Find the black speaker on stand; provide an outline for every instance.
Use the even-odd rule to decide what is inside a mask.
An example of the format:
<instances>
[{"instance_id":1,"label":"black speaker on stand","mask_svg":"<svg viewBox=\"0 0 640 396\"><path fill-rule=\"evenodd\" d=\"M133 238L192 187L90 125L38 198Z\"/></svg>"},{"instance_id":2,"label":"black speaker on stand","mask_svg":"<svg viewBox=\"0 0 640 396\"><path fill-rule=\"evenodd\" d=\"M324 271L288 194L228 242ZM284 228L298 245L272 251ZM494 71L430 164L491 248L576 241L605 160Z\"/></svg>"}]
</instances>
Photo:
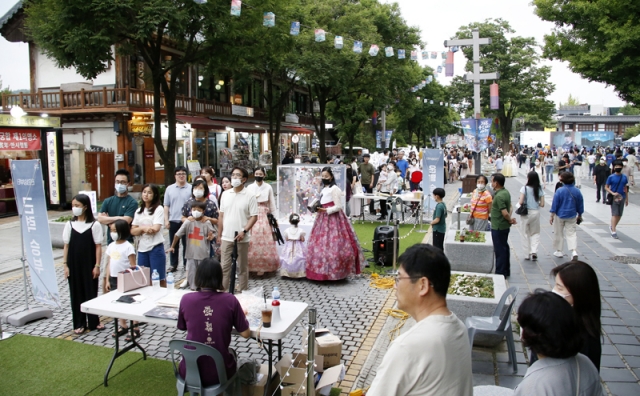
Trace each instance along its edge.
<instances>
[{"instance_id":1,"label":"black speaker on stand","mask_svg":"<svg viewBox=\"0 0 640 396\"><path fill-rule=\"evenodd\" d=\"M373 248L374 262L379 265L388 266L393 265L394 257L394 226L389 226L383 225L378 227L374 230L373 243ZM399 240L398 242L398 251L399 249Z\"/></svg>"}]
</instances>

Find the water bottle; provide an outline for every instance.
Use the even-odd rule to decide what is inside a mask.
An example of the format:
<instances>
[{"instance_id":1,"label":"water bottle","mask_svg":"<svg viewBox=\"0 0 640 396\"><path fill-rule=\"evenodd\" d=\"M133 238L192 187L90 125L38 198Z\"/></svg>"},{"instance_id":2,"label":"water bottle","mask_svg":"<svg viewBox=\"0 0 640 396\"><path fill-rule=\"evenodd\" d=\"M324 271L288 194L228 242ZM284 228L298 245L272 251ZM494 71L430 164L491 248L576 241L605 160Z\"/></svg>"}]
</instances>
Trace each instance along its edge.
<instances>
[{"instance_id":1,"label":"water bottle","mask_svg":"<svg viewBox=\"0 0 640 396\"><path fill-rule=\"evenodd\" d=\"M175 282L173 273L169 273L166 278L166 284L168 292L168 293L172 293L175 289L174 280Z\"/></svg>"},{"instance_id":2,"label":"water bottle","mask_svg":"<svg viewBox=\"0 0 640 396\"><path fill-rule=\"evenodd\" d=\"M277 286L273 288L272 297L272 323L280 321L280 293L278 288Z\"/></svg>"},{"instance_id":3,"label":"water bottle","mask_svg":"<svg viewBox=\"0 0 640 396\"><path fill-rule=\"evenodd\" d=\"M159 291L160 287L160 282L159 275L156 269L154 269L152 275L152 283L153 291L155 292Z\"/></svg>"}]
</instances>

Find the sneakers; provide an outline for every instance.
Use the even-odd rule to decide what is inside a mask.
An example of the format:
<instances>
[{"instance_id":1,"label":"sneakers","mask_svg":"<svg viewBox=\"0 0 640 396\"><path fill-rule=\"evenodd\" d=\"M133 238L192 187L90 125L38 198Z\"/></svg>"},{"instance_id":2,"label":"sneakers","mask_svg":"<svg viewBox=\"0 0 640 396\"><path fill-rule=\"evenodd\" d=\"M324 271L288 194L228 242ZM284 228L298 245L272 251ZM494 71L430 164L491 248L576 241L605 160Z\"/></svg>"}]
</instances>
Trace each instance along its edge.
<instances>
[{"instance_id":1,"label":"sneakers","mask_svg":"<svg viewBox=\"0 0 640 396\"><path fill-rule=\"evenodd\" d=\"M573 250L572 253L572 260L577 261L578 259L578 255L576 250Z\"/></svg>"},{"instance_id":2,"label":"sneakers","mask_svg":"<svg viewBox=\"0 0 640 396\"><path fill-rule=\"evenodd\" d=\"M523 259L527 260L530 260L531 259L531 255L530 254L528 255Z\"/></svg>"},{"instance_id":3,"label":"sneakers","mask_svg":"<svg viewBox=\"0 0 640 396\"><path fill-rule=\"evenodd\" d=\"M188 282L186 278L180 285L179 287L180 289L184 289L188 287Z\"/></svg>"},{"instance_id":4,"label":"sneakers","mask_svg":"<svg viewBox=\"0 0 640 396\"><path fill-rule=\"evenodd\" d=\"M611 235L614 239L618 239L617 232L613 231L611 226L609 226L609 228Z\"/></svg>"},{"instance_id":5,"label":"sneakers","mask_svg":"<svg viewBox=\"0 0 640 396\"><path fill-rule=\"evenodd\" d=\"M560 251L556 251L552 254L556 257L562 258L565 255Z\"/></svg>"},{"instance_id":6,"label":"sneakers","mask_svg":"<svg viewBox=\"0 0 640 396\"><path fill-rule=\"evenodd\" d=\"M531 255L531 260L533 261L537 261L537 255L538 254L534 253L532 254Z\"/></svg>"}]
</instances>

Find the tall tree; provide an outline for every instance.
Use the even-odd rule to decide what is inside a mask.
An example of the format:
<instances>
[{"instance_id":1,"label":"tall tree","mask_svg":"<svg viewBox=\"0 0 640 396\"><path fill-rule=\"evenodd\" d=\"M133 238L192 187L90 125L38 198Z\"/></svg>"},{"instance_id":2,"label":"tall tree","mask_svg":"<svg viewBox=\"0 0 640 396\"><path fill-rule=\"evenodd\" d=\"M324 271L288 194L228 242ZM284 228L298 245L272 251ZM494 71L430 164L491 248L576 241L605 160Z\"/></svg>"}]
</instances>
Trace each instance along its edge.
<instances>
[{"instance_id":1,"label":"tall tree","mask_svg":"<svg viewBox=\"0 0 640 396\"><path fill-rule=\"evenodd\" d=\"M554 111L555 104L546 98L554 91L555 87L550 81L550 67L540 65L540 57L537 52L537 44L534 38L514 36L515 31L510 27L509 23L501 19L489 19L484 22L477 22L461 27L455 37L460 38L471 38L472 30L478 27L481 37L491 38L493 43L480 46L480 65L485 70L499 72L500 104L497 110L489 110L489 84L482 84L481 89L482 110L485 116L496 116L499 120L499 129L503 148L507 149L511 136L513 120L523 114L535 115L544 121L549 120ZM470 104L469 111L473 106L473 87L461 77L454 77L451 87L454 102ZM463 47L462 51L467 59L466 70L472 71L472 47Z\"/></svg>"},{"instance_id":2,"label":"tall tree","mask_svg":"<svg viewBox=\"0 0 640 396\"><path fill-rule=\"evenodd\" d=\"M637 50L640 46L640 2L633 0L534 0L535 12L541 19L554 23L555 27L550 35L545 35L544 56L568 62L570 69L588 80L612 85L625 101L640 104L640 75L636 72L640 67L640 54Z\"/></svg>"},{"instance_id":3,"label":"tall tree","mask_svg":"<svg viewBox=\"0 0 640 396\"><path fill-rule=\"evenodd\" d=\"M565 103L561 103L561 105L570 106L575 106L580 105L580 102L578 97L575 97L571 94L569 94L569 95L566 102Z\"/></svg>"},{"instance_id":4,"label":"tall tree","mask_svg":"<svg viewBox=\"0 0 640 396\"><path fill-rule=\"evenodd\" d=\"M197 3L192 0L103 0L96 2L77 0L28 0L25 5L27 14L26 25L28 34L45 54L55 60L60 68L74 67L80 75L91 80L105 70L109 62L114 60L113 45L123 54L141 56L151 71L154 93L154 142L165 168L165 184L172 184L175 165L176 131L176 116L175 101L178 91L178 78L189 65L206 62L209 57L221 52L221 43L229 43L241 32L240 23L229 16L229 5L218 2ZM161 139L162 95L164 99L169 132L166 148ZM163 49L167 45L181 54L169 56Z\"/></svg>"}]
</instances>

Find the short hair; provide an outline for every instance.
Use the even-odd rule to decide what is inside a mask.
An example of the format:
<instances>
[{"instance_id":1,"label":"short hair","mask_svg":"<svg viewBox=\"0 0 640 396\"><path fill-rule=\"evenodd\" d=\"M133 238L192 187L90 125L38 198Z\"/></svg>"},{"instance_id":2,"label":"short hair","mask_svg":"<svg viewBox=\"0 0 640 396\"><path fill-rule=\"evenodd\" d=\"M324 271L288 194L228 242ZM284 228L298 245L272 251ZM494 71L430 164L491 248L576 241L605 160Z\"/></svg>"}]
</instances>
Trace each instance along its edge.
<instances>
[{"instance_id":1,"label":"short hair","mask_svg":"<svg viewBox=\"0 0 640 396\"><path fill-rule=\"evenodd\" d=\"M128 170L124 169L119 169L115 172L115 176L113 177L117 177L119 175L123 175L127 177L127 180L129 183L130 179L130 174Z\"/></svg>"},{"instance_id":2,"label":"short hair","mask_svg":"<svg viewBox=\"0 0 640 396\"><path fill-rule=\"evenodd\" d=\"M565 299L555 293L538 288L534 293L530 294L521 304L518 310L517 319L522 331L521 338L524 346L528 347L537 354L547 357L565 359L576 355L581 349L583 345L583 338L579 336L580 332L579 322L575 311Z\"/></svg>"},{"instance_id":3,"label":"short hair","mask_svg":"<svg viewBox=\"0 0 640 396\"><path fill-rule=\"evenodd\" d=\"M443 298L446 298L447 291L449 287L451 274L451 267L449 261L441 249L428 244L415 244L407 249L398 259L400 265L410 277L425 277L428 279L436 293ZM414 283L417 279L410 280Z\"/></svg>"},{"instance_id":4,"label":"short hair","mask_svg":"<svg viewBox=\"0 0 640 396\"><path fill-rule=\"evenodd\" d=\"M202 211L206 210L206 204L205 202L201 202L194 200L190 203L190 207L193 208L198 208L202 210Z\"/></svg>"},{"instance_id":5,"label":"short hair","mask_svg":"<svg viewBox=\"0 0 640 396\"><path fill-rule=\"evenodd\" d=\"M125 220L119 219L114 222L115 229L118 234L118 238L126 240L127 239L131 236L129 223Z\"/></svg>"},{"instance_id":6,"label":"short hair","mask_svg":"<svg viewBox=\"0 0 640 396\"><path fill-rule=\"evenodd\" d=\"M363 158L370 157L370 154L366 153L363 155Z\"/></svg>"},{"instance_id":7,"label":"short hair","mask_svg":"<svg viewBox=\"0 0 640 396\"><path fill-rule=\"evenodd\" d=\"M179 172L184 172L188 174L189 173L186 167L184 166L176 166L174 169L174 176Z\"/></svg>"},{"instance_id":8,"label":"short hair","mask_svg":"<svg viewBox=\"0 0 640 396\"><path fill-rule=\"evenodd\" d=\"M199 180L195 180L192 186L192 195L195 199L195 194L194 196L193 191L196 187L200 186L203 186L204 192L204 193L203 197L208 198L208 197L210 193L206 180L202 179L197 179Z\"/></svg>"},{"instance_id":9,"label":"short hair","mask_svg":"<svg viewBox=\"0 0 640 396\"><path fill-rule=\"evenodd\" d=\"M619 166L623 166L622 161L622 160L617 159L612 162L613 167L614 166L619 165Z\"/></svg>"},{"instance_id":10,"label":"short hair","mask_svg":"<svg viewBox=\"0 0 640 396\"><path fill-rule=\"evenodd\" d=\"M551 276L559 276L562 282L573 298L574 303L573 307L587 334L595 338L599 337L601 333L601 301L598 277L591 266L581 261L569 261L552 269Z\"/></svg>"},{"instance_id":11,"label":"short hair","mask_svg":"<svg viewBox=\"0 0 640 396\"><path fill-rule=\"evenodd\" d=\"M246 179L250 178L249 177L249 174L247 170L245 168L239 167L233 167L231 171L231 175L236 170L240 171L242 173L242 177Z\"/></svg>"},{"instance_id":12,"label":"short hair","mask_svg":"<svg viewBox=\"0 0 640 396\"><path fill-rule=\"evenodd\" d=\"M201 261L196 270L195 279L195 286L197 289L201 289L205 288L215 290L222 290L223 286L222 282L223 278L222 268L218 260L214 258L206 258Z\"/></svg>"},{"instance_id":13,"label":"short hair","mask_svg":"<svg viewBox=\"0 0 640 396\"><path fill-rule=\"evenodd\" d=\"M487 177L486 176L481 174L481 175L478 176L477 180L478 182L481 178L484 179L485 185L489 184L489 181Z\"/></svg>"},{"instance_id":14,"label":"short hair","mask_svg":"<svg viewBox=\"0 0 640 396\"><path fill-rule=\"evenodd\" d=\"M575 182L575 178L573 174L569 172L562 172L560 176L561 181L565 184L574 184Z\"/></svg>"},{"instance_id":15,"label":"short hair","mask_svg":"<svg viewBox=\"0 0 640 396\"><path fill-rule=\"evenodd\" d=\"M445 194L445 190L442 188L437 188L433 190L432 195L436 195L440 197L440 198L444 198L446 193Z\"/></svg>"},{"instance_id":16,"label":"short hair","mask_svg":"<svg viewBox=\"0 0 640 396\"><path fill-rule=\"evenodd\" d=\"M501 187L504 187L505 183L505 179L506 180L504 175L500 173L493 173L492 176L493 181L497 182Z\"/></svg>"}]
</instances>

